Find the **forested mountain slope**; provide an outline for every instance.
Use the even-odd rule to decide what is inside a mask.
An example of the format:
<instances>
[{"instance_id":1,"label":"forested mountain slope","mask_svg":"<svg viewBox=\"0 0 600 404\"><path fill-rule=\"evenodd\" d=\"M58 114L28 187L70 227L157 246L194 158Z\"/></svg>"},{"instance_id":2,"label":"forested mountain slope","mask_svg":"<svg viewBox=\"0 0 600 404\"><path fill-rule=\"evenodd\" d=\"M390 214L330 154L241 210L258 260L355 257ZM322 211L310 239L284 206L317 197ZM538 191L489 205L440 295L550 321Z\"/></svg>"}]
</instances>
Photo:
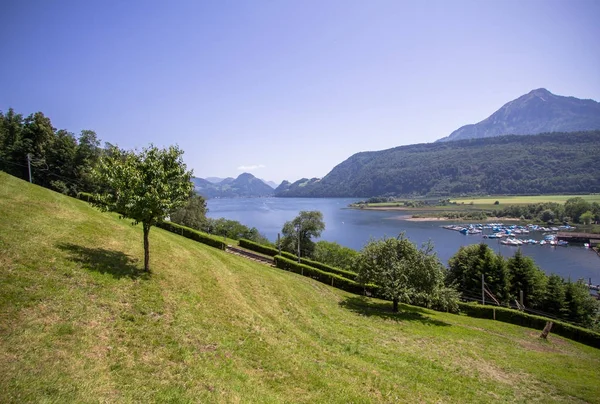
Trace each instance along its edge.
<instances>
[{"instance_id":1,"label":"forested mountain slope","mask_svg":"<svg viewBox=\"0 0 600 404\"><path fill-rule=\"evenodd\" d=\"M507 136L404 146L380 151L357 153L338 165L320 181L313 181L303 187L290 187L277 191L275 196L294 197L363 197L387 195L417 195L444 196L462 194L528 194L551 193L587 193L600 192L600 131L570 133L552 133L528 136Z\"/></svg>"}]
</instances>

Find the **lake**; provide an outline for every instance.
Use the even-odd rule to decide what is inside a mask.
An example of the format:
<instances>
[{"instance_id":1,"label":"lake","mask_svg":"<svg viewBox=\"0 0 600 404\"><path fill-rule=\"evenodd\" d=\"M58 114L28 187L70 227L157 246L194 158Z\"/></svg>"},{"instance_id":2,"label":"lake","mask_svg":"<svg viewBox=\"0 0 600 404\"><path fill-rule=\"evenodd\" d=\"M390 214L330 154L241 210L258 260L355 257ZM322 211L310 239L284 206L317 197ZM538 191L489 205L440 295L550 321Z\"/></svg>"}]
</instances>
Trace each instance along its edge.
<instances>
[{"instance_id":1,"label":"lake","mask_svg":"<svg viewBox=\"0 0 600 404\"><path fill-rule=\"evenodd\" d=\"M441 224L465 223L463 222L417 222L402 220L403 212L357 210L346 208L350 203L355 202L355 198L237 198L233 199L209 199L207 203L209 210L207 216L213 218L224 218L238 221L249 227L255 227L272 241L276 241L278 234L286 221L292 220L301 210L317 210L323 213L326 228L322 234L321 240L333 241L359 251L370 238L395 237L403 231L412 242L420 244L431 240L440 259L446 264L451 256L455 254L460 246L485 242L497 252L506 257L514 254L516 247L502 245L493 239L485 239L480 235L465 235L441 228ZM594 284L600 283L600 258L592 249L586 249L581 246L555 247L535 245L522 245L521 249L524 254L533 258L538 266L548 274L554 273L573 280L591 278ZM531 232L526 238L541 239L541 233Z\"/></svg>"}]
</instances>

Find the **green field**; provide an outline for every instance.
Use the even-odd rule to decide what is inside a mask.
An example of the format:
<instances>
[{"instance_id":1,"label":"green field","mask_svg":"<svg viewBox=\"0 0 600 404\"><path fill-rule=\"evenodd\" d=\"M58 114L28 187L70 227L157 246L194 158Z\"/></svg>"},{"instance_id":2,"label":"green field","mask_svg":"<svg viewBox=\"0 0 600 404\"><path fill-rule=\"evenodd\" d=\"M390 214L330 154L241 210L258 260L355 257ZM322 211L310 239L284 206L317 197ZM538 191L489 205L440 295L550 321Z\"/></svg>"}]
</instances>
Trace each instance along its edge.
<instances>
[{"instance_id":1,"label":"green field","mask_svg":"<svg viewBox=\"0 0 600 404\"><path fill-rule=\"evenodd\" d=\"M473 203L475 205L494 205L495 201L497 201L502 205L521 205L548 202L552 202L564 204L569 198L580 197L591 203L592 202L596 202L600 203L600 194L593 194L589 195L548 195L526 196L500 196L492 197L470 198L451 199L451 202L454 202L458 204L469 204Z\"/></svg>"},{"instance_id":2,"label":"green field","mask_svg":"<svg viewBox=\"0 0 600 404\"><path fill-rule=\"evenodd\" d=\"M114 215L100 213L81 201L55 193L0 173L0 382L0 403L193 402L320 403L413 402L600 402L600 351L551 334L548 342L538 339L539 331L498 322L403 306L398 314L391 313L389 302L363 299L306 278L240 258L153 227L150 236L152 275L143 275L142 231Z\"/></svg>"}]
</instances>

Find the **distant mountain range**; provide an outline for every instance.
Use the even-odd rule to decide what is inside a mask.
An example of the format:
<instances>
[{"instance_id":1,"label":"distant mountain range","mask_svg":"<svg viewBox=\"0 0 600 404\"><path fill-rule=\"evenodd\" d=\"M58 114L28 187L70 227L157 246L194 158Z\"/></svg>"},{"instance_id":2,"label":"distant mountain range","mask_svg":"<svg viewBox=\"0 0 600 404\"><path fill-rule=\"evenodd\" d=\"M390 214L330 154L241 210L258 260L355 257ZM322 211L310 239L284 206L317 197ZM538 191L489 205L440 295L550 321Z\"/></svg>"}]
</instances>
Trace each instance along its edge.
<instances>
[{"instance_id":1,"label":"distant mountain range","mask_svg":"<svg viewBox=\"0 0 600 404\"><path fill-rule=\"evenodd\" d=\"M403 146L381 151L357 153L338 165L322 179L302 179L293 183L285 181L275 190L275 196L284 197L365 197L391 195L404 196L449 196L463 194L481 194L485 195L506 194L591 193L600 192L600 166L597 161L600 154L600 135L600 131L565 133L552 133L527 136L505 136Z\"/></svg>"},{"instance_id":2,"label":"distant mountain range","mask_svg":"<svg viewBox=\"0 0 600 404\"><path fill-rule=\"evenodd\" d=\"M479 123L466 125L454 131L448 136L438 140L438 142L477 138L483 138L513 134L518 135L528 135L552 132L570 132L594 130L600 130L600 102L556 95L541 87L507 103L489 117Z\"/></svg>"},{"instance_id":3,"label":"distant mountain range","mask_svg":"<svg viewBox=\"0 0 600 404\"><path fill-rule=\"evenodd\" d=\"M207 198L223 198L246 197L268 197L274 194L274 188L263 180L257 178L251 174L247 173L243 173L234 179L230 177L222 179L215 177L210 177L206 179L194 177L192 179L197 193Z\"/></svg>"},{"instance_id":4,"label":"distant mountain range","mask_svg":"<svg viewBox=\"0 0 600 404\"><path fill-rule=\"evenodd\" d=\"M235 179L231 177L224 178L216 177L206 177L205 180L214 184L220 184L222 185L230 183L234 181ZM277 188L278 184L272 181L268 181L263 179L259 179L269 186L274 189Z\"/></svg>"}]
</instances>

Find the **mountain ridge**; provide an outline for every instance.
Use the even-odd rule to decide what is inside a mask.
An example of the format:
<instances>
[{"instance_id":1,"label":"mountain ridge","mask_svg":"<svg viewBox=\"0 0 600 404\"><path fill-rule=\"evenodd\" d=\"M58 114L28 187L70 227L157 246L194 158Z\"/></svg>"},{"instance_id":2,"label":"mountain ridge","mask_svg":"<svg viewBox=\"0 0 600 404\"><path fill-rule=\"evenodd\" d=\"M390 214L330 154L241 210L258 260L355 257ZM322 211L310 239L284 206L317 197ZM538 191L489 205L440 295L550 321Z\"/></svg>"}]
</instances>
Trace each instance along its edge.
<instances>
[{"instance_id":1,"label":"mountain ridge","mask_svg":"<svg viewBox=\"0 0 600 404\"><path fill-rule=\"evenodd\" d=\"M447 136L435 142L443 142L473 138L481 138L499 136L512 134L517 135L528 135L552 132L574 132L600 129L600 103L590 99L580 99L575 97L556 95L544 88L538 88L507 103L487 118L477 123L465 125L457 129Z\"/></svg>"},{"instance_id":2,"label":"mountain ridge","mask_svg":"<svg viewBox=\"0 0 600 404\"><path fill-rule=\"evenodd\" d=\"M274 192L273 188L262 180L257 178L249 173L242 173L236 178L224 178L220 182L214 183L206 179L195 177L192 180L197 193L208 199L213 198L257 197L265 197L272 196ZM214 180L216 177L209 177Z\"/></svg>"},{"instance_id":3,"label":"mountain ridge","mask_svg":"<svg viewBox=\"0 0 600 404\"><path fill-rule=\"evenodd\" d=\"M322 179L302 179L292 184L285 182L274 192L277 197L365 197L391 195L402 196L449 196L463 194L473 195L600 192L600 168L596 161L600 151L600 130L587 132L565 133L550 133L527 136L509 135L505 136L402 146L385 150L357 153L335 167Z\"/></svg>"}]
</instances>

